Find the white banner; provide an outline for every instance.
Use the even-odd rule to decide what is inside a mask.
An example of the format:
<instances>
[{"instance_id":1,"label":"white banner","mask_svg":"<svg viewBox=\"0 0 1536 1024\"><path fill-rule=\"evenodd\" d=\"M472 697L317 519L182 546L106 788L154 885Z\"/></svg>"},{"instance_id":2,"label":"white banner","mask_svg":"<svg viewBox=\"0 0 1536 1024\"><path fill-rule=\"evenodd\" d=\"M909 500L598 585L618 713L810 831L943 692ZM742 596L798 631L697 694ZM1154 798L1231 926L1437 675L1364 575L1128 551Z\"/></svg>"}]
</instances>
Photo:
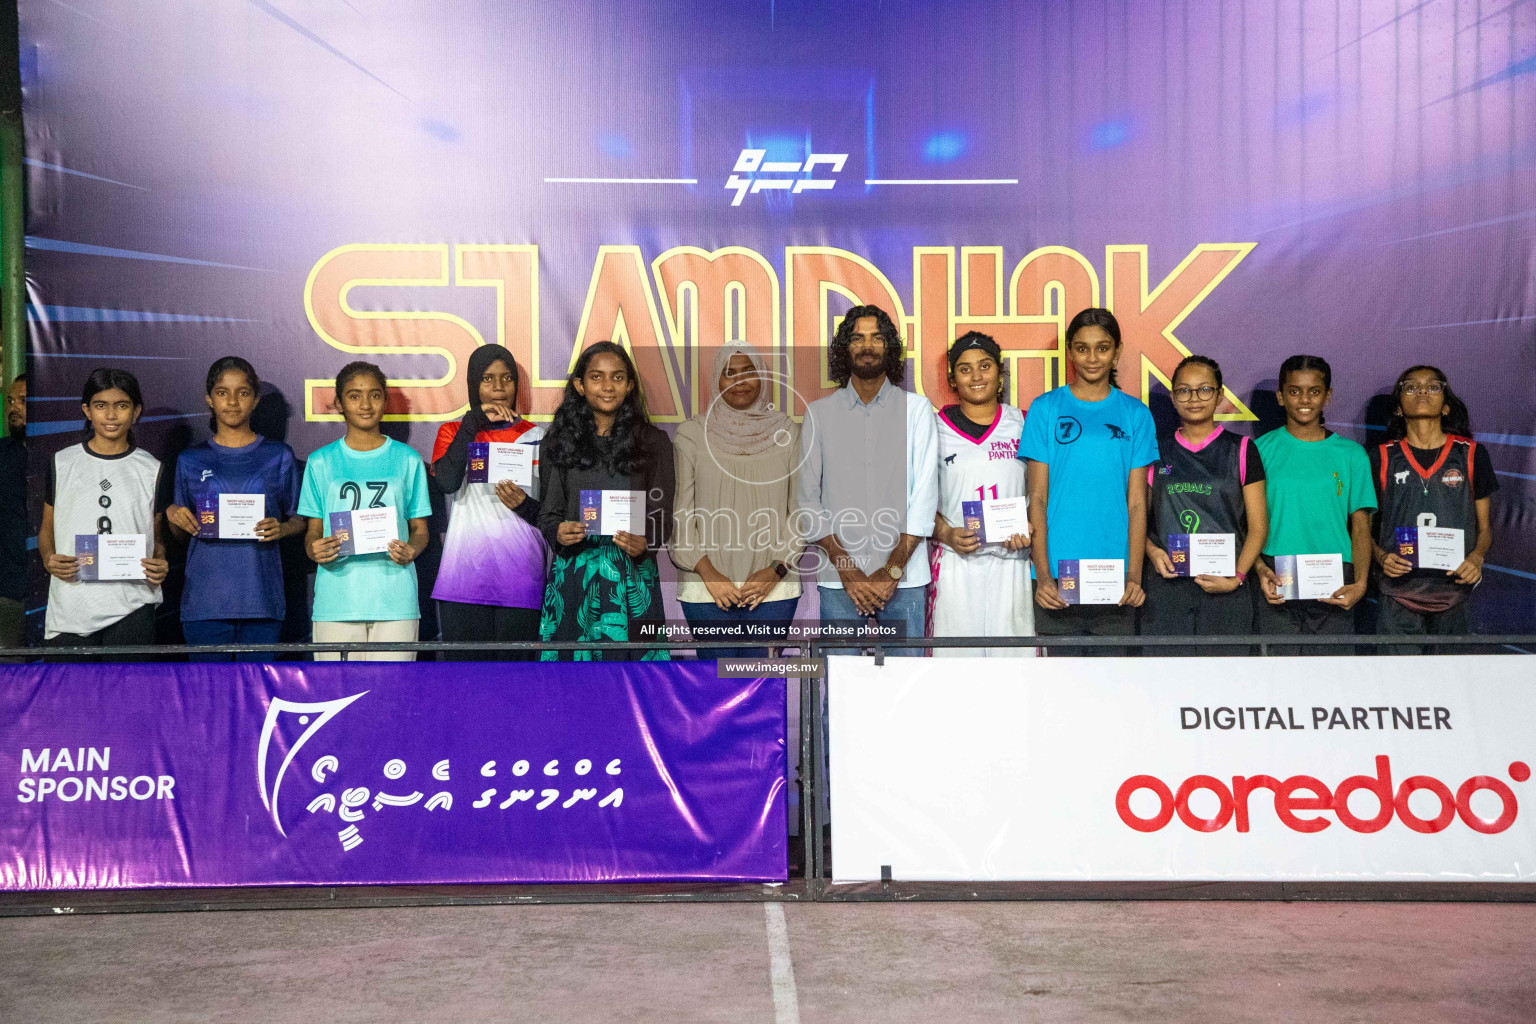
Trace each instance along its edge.
<instances>
[{"instance_id":1,"label":"white banner","mask_svg":"<svg viewBox=\"0 0 1536 1024\"><path fill-rule=\"evenodd\" d=\"M1536 752L1536 676L1531 659L1514 655L1427 657L1040 659L1026 664L980 659L828 658L832 865L835 881L877 881L885 865L896 880L1145 880L1526 881L1536 878L1536 808L1520 809L1520 799L1535 800L1529 767Z\"/></svg>"}]
</instances>

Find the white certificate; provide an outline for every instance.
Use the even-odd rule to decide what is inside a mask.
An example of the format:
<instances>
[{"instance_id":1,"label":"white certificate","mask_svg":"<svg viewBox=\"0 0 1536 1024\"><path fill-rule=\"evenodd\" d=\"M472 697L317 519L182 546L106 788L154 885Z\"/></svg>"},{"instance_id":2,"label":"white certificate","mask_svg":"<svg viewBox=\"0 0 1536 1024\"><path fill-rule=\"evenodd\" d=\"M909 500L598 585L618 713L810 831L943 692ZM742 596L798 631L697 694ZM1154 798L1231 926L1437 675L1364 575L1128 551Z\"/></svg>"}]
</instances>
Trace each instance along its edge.
<instances>
[{"instance_id":1,"label":"white certificate","mask_svg":"<svg viewBox=\"0 0 1536 1024\"><path fill-rule=\"evenodd\" d=\"M1416 562L1418 567L1423 569L1454 570L1460 566L1465 559L1465 531L1460 529L1419 526L1417 530L1419 544Z\"/></svg>"},{"instance_id":2,"label":"white certificate","mask_svg":"<svg viewBox=\"0 0 1536 1024\"><path fill-rule=\"evenodd\" d=\"M646 493L642 490L604 490L599 491L583 490L580 495L582 521L588 533L604 536L612 536L619 531L642 536L646 535Z\"/></svg>"},{"instance_id":3,"label":"white certificate","mask_svg":"<svg viewBox=\"0 0 1536 1024\"><path fill-rule=\"evenodd\" d=\"M352 512L352 519L354 554L364 554L386 552L391 541L399 539L398 535L396 511L392 506L380 509L359 509Z\"/></svg>"},{"instance_id":4,"label":"white certificate","mask_svg":"<svg viewBox=\"0 0 1536 1024\"><path fill-rule=\"evenodd\" d=\"M257 540L255 525L265 517L265 494L243 494L219 493L218 498L218 539Z\"/></svg>"},{"instance_id":5,"label":"white certificate","mask_svg":"<svg viewBox=\"0 0 1536 1024\"><path fill-rule=\"evenodd\" d=\"M393 507L334 511L330 515L331 535L341 540L340 555L344 557L387 552L390 541L400 539L398 535L396 511Z\"/></svg>"},{"instance_id":6,"label":"white certificate","mask_svg":"<svg viewBox=\"0 0 1536 1024\"><path fill-rule=\"evenodd\" d=\"M1332 597L1343 585L1342 556L1337 553L1287 556L1276 556L1275 568L1281 596L1287 599L1314 600Z\"/></svg>"},{"instance_id":7,"label":"white certificate","mask_svg":"<svg viewBox=\"0 0 1536 1024\"><path fill-rule=\"evenodd\" d=\"M538 446L531 444L507 443L488 443L487 481L492 484L508 479L521 488L533 487L535 466Z\"/></svg>"},{"instance_id":8,"label":"white certificate","mask_svg":"<svg viewBox=\"0 0 1536 1024\"><path fill-rule=\"evenodd\" d=\"M1187 576L1211 575L1221 577L1232 577L1236 575L1236 535L1228 533L1216 533L1204 534L1170 534L1168 549L1178 575ZM1182 563L1178 556L1181 552L1187 557Z\"/></svg>"},{"instance_id":9,"label":"white certificate","mask_svg":"<svg viewBox=\"0 0 1536 1024\"><path fill-rule=\"evenodd\" d=\"M1086 604L1113 605L1118 603L1124 595L1125 579L1125 561L1120 559L1084 559L1080 560L1060 560L1058 567L1058 594L1070 604Z\"/></svg>"},{"instance_id":10,"label":"white certificate","mask_svg":"<svg viewBox=\"0 0 1536 1024\"><path fill-rule=\"evenodd\" d=\"M1029 532L1028 517L1028 502L1026 497L1003 499L989 499L974 503L980 505L981 530L980 537L983 544L1001 544L1017 533L1028 537Z\"/></svg>"},{"instance_id":11,"label":"white certificate","mask_svg":"<svg viewBox=\"0 0 1536 1024\"><path fill-rule=\"evenodd\" d=\"M533 489L538 461L539 444L487 442L471 442L468 448L468 482L477 483L484 482L494 484L507 479L525 489Z\"/></svg>"},{"instance_id":12,"label":"white certificate","mask_svg":"<svg viewBox=\"0 0 1536 1024\"><path fill-rule=\"evenodd\" d=\"M147 556L147 535L125 535L101 534L96 537L96 568L94 579L101 581L142 581L146 579L142 561Z\"/></svg>"},{"instance_id":13,"label":"white certificate","mask_svg":"<svg viewBox=\"0 0 1536 1024\"><path fill-rule=\"evenodd\" d=\"M646 493L642 490L605 490L601 491L602 497L599 532L606 536L611 536L620 531L641 536L645 536Z\"/></svg>"}]
</instances>

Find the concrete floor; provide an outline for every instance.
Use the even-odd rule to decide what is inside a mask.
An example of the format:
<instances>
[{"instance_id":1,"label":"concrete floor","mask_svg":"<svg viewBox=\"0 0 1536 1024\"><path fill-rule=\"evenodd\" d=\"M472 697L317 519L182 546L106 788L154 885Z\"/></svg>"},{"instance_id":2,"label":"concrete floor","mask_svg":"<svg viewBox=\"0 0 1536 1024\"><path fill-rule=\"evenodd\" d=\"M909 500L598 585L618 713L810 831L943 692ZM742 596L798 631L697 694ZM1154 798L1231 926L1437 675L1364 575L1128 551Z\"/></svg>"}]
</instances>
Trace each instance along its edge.
<instances>
[{"instance_id":1,"label":"concrete floor","mask_svg":"<svg viewBox=\"0 0 1536 1024\"><path fill-rule=\"evenodd\" d=\"M1299 1021L1304 1022L1536 1022L1536 905L1451 904L1041 902L785 905L794 990L789 1001L773 1001L766 908L762 904L468 907L152 914L0 919L0 1022L116 1022L294 1022L766 1022L815 1024L885 1022Z\"/></svg>"}]
</instances>

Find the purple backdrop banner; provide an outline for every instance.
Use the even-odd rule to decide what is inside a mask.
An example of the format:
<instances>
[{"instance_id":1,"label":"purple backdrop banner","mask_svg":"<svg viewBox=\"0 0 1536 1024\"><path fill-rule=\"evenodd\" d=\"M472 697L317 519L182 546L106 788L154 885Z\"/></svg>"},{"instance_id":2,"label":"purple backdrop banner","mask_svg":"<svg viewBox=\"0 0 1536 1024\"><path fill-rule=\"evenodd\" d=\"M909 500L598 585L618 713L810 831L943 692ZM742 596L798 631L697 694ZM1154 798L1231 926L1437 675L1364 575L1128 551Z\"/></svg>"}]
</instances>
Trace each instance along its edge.
<instances>
[{"instance_id":1,"label":"purple backdrop banner","mask_svg":"<svg viewBox=\"0 0 1536 1024\"><path fill-rule=\"evenodd\" d=\"M264 380L255 426L305 457L342 433L331 380L347 360L375 360L392 380L386 431L426 456L440 428L467 408L466 360L482 342L506 345L521 369L520 413L547 423L578 349L616 338L633 352L652 417L667 430L705 409L713 351L742 338L768 354L777 399L793 417L826 392L825 345L850 303L876 302L893 314L907 345L906 386L940 406L952 401L943 351L970 328L996 336L1009 364L1008 400L1021 408L1067 379L1063 327L1084 306L1112 308L1124 331L1119 382L1166 427L1176 419L1166 383L1186 353L1218 358L1226 381L1218 420L1253 436L1284 423L1275 395L1278 366L1291 353L1319 353L1333 362L1329 427L1367 445L1382 441L1398 373L1414 363L1436 364L1471 405L1471 425L1501 478L1491 509L1496 540L1471 608L1480 631L1525 632L1536 616L1536 4L1492 0L1309 0L1301 2L1130 0L690 0L686 2L424 0L352 3L20 0L26 137L30 446L35 494L51 454L79 439L81 381L98 364L130 368L144 385L139 444L166 463L207 436L206 367L231 352L249 356ZM293 545L289 607L302 621L304 557ZM427 591L438 563L435 544L418 564ZM180 571L173 568L164 612L173 619Z\"/></svg>"},{"instance_id":2,"label":"purple backdrop banner","mask_svg":"<svg viewBox=\"0 0 1536 1024\"><path fill-rule=\"evenodd\" d=\"M0 889L308 884L771 880L787 878L785 682L771 679L716 680L713 663L621 665L231 665L36 666L0 670Z\"/></svg>"}]
</instances>

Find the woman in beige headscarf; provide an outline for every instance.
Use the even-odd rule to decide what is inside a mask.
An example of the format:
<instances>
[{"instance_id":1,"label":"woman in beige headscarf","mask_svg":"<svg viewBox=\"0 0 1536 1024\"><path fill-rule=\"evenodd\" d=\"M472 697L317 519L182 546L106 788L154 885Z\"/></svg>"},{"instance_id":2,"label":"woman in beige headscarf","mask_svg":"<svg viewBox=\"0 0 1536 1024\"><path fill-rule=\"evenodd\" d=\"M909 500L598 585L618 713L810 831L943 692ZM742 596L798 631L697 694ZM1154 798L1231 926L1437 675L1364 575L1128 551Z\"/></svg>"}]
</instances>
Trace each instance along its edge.
<instances>
[{"instance_id":1,"label":"woman in beige headscarf","mask_svg":"<svg viewBox=\"0 0 1536 1024\"><path fill-rule=\"evenodd\" d=\"M713 396L704 410L678 427L674 439L676 472L675 527L669 550L679 572L677 597L697 639L743 639L740 649L700 651L706 657L750 657L762 655L764 643L782 643L800 594L799 574L791 565L797 552L790 520L795 507L796 475L800 459L799 428L771 400L769 375L759 351L734 341L718 350L709 379Z\"/></svg>"}]
</instances>

